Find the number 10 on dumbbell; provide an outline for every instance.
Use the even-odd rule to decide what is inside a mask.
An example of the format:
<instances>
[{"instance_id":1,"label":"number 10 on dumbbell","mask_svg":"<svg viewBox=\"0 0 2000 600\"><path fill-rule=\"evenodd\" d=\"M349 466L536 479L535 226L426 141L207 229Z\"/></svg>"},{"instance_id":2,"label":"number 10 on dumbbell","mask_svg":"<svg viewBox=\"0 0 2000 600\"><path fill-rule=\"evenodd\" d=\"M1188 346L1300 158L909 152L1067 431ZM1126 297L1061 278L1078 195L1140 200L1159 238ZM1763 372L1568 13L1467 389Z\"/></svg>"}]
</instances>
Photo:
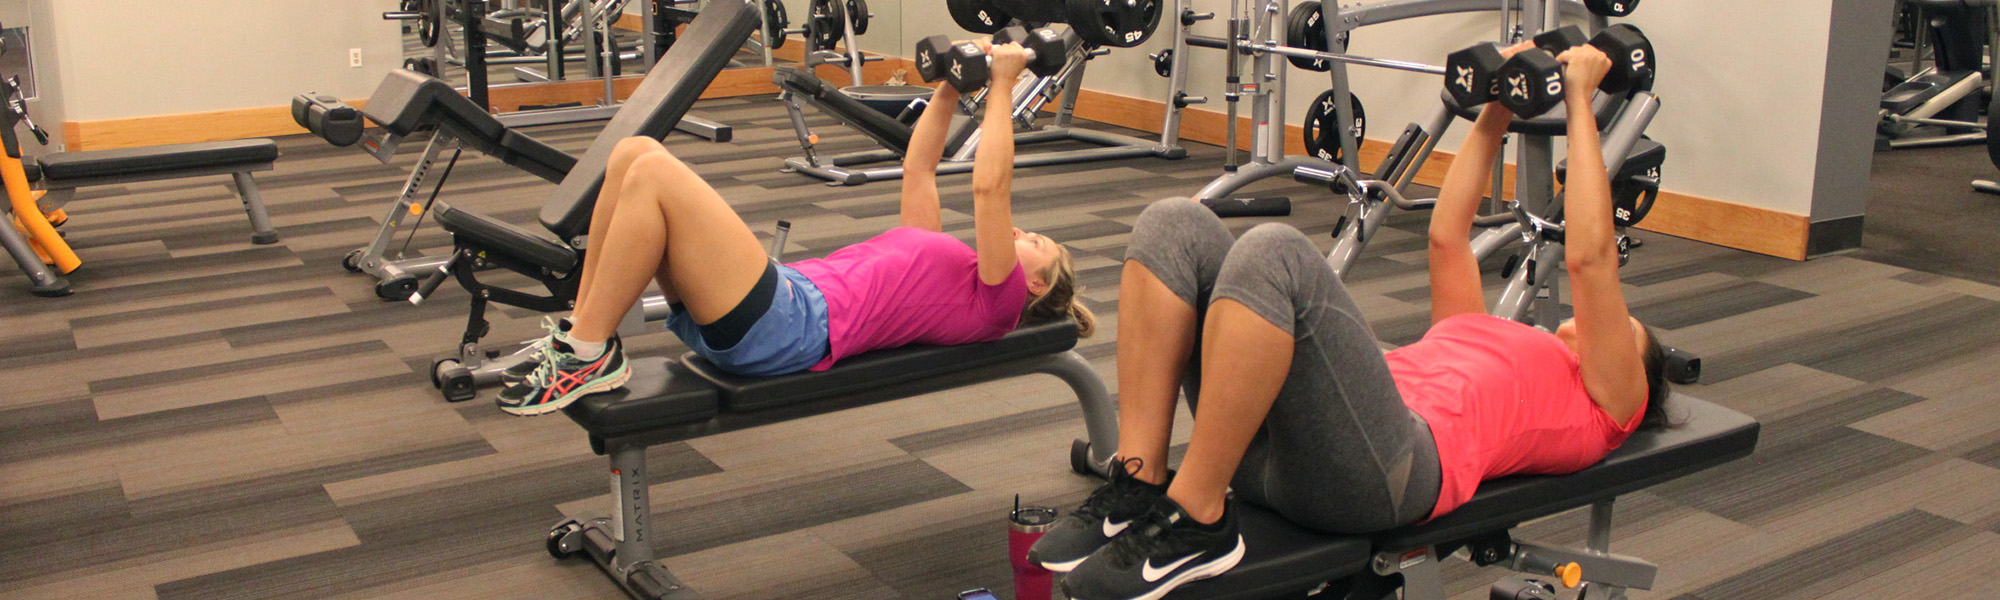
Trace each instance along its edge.
<instances>
[{"instance_id":1,"label":"number 10 on dumbbell","mask_svg":"<svg viewBox=\"0 0 2000 600\"><path fill-rule=\"evenodd\" d=\"M933 35L919 41L915 52L917 72L927 81L943 79L962 93L971 93L987 86L990 78L990 58L978 44L971 42L953 43L943 35ZM1061 71L1066 61L1065 43L1060 35L1047 28L1030 31L1018 26L1012 26L995 33L991 40L993 46L1019 42L1027 51L1027 71L1039 76L1052 76Z\"/></svg>"}]
</instances>

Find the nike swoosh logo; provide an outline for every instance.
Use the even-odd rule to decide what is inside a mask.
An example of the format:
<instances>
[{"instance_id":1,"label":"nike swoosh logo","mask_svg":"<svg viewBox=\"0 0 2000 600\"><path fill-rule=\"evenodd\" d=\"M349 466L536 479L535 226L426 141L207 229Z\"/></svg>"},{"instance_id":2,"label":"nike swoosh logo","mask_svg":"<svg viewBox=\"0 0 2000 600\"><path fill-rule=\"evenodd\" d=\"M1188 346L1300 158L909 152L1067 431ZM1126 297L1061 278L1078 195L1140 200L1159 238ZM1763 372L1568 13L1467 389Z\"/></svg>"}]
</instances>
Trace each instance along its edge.
<instances>
[{"instance_id":1,"label":"nike swoosh logo","mask_svg":"<svg viewBox=\"0 0 2000 600\"><path fill-rule=\"evenodd\" d=\"M1128 527L1131 521L1129 520L1122 522L1114 523L1108 519L1103 522L1102 531L1106 538L1114 538Z\"/></svg>"},{"instance_id":2,"label":"nike swoosh logo","mask_svg":"<svg viewBox=\"0 0 2000 600\"><path fill-rule=\"evenodd\" d=\"M1181 566L1199 556L1200 552L1180 558L1162 568L1154 568L1149 557L1142 567L1142 576L1146 582L1151 583L1155 582Z\"/></svg>"}]
</instances>

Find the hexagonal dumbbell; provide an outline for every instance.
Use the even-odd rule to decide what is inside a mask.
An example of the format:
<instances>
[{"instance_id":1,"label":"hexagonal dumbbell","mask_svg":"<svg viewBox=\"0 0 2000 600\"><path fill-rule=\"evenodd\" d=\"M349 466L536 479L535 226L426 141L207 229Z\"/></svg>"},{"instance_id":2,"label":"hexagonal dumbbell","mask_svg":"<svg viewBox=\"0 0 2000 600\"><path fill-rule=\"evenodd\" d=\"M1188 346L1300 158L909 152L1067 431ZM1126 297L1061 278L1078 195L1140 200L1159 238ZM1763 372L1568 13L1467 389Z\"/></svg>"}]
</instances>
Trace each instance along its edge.
<instances>
[{"instance_id":1,"label":"hexagonal dumbbell","mask_svg":"<svg viewBox=\"0 0 2000 600\"><path fill-rule=\"evenodd\" d=\"M1459 106L1468 108L1483 105L1494 100L1498 93L1495 74L1505 61L1497 44L1481 43L1449 54L1446 63L1446 88Z\"/></svg>"},{"instance_id":2,"label":"hexagonal dumbbell","mask_svg":"<svg viewBox=\"0 0 2000 600\"><path fill-rule=\"evenodd\" d=\"M1544 33L1535 37L1536 48L1518 53L1494 72L1500 102L1518 115L1530 116L1542 114L1562 102L1564 89L1562 74L1563 64L1555 57L1584 39L1580 29L1570 26ZM1589 44L1605 53L1613 65L1598 88L1608 93L1621 93L1650 78L1653 71L1652 49L1650 43L1638 29L1622 24L1607 28L1588 40Z\"/></svg>"},{"instance_id":3,"label":"hexagonal dumbbell","mask_svg":"<svg viewBox=\"0 0 2000 600\"><path fill-rule=\"evenodd\" d=\"M953 45L952 41L944 35L934 35L919 39L914 54L916 71L926 81L934 82L941 80L948 65L945 56L951 49Z\"/></svg>"},{"instance_id":4,"label":"hexagonal dumbbell","mask_svg":"<svg viewBox=\"0 0 2000 600\"><path fill-rule=\"evenodd\" d=\"M1027 70L1039 76L1052 76L1061 71L1067 59L1064 43L1060 35L1049 29L1028 30L1017 26L1003 29L992 38L992 44L1020 43L1027 51ZM944 65L943 77L956 89L963 93L970 93L986 86L990 78L990 58L977 43L961 42L954 45L941 55Z\"/></svg>"}]
</instances>

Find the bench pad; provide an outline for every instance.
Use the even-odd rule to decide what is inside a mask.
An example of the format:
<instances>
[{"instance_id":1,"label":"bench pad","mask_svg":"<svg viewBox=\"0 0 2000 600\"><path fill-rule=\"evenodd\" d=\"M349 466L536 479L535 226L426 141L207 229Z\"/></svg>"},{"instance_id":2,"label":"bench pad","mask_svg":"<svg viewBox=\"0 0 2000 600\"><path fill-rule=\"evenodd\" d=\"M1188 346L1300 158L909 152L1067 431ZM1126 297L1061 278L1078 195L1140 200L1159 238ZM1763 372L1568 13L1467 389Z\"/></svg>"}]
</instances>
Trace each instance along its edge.
<instances>
[{"instance_id":1,"label":"bench pad","mask_svg":"<svg viewBox=\"0 0 2000 600\"><path fill-rule=\"evenodd\" d=\"M235 165L270 163L279 157L278 146L270 139L249 139L229 141L180 144L124 149L53 153L37 158L43 177L54 182L59 180L128 176Z\"/></svg>"},{"instance_id":2,"label":"bench pad","mask_svg":"<svg viewBox=\"0 0 2000 600\"><path fill-rule=\"evenodd\" d=\"M930 390L913 391L897 384L910 383L1028 357L1060 353L1073 348L1077 340L1076 324L1067 318L1028 323L992 342L954 346L914 346L870 352L842 359L834 368L821 372L804 372L772 377L746 377L723 372L707 360L690 353L681 359L689 371L717 386L723 407L732 412L746 412L809 402L837 396L877 393L900 398ZM941 382L936 390L954 386L953 382Z\"/></svg>"},{"instance_id":3,"label":"bench pad","mask_svg":"<svg viewBox=\"0 0 2000 600\"><path fill-rule=\"evenodd\" d=\"M714 388L701 379L690 375L676 361L661 357L636 358L631 361L632 376L627 385L615 391L584 396L563 409L566 415L593 435L603 438L615 437L710 420L718 415L719 405Z\"/></svg>"},{"instance_id":4,"label":"bench pad","mask_svg":"<svg viewBox=\"0 0 2000 600\"><path fill-rule=\"evenodd\" d=\"M577 265L578 256L566 246L485 215L455 208L445 203L439 203L435 211L435 219L442 227L462 241L469 241L497 254L544 268L556 273L567 273Z\"/></svg>"},{"instance_id":5,"label":"bench pad","mask_svg":"<svg viewBox=\"0 0 2000 600\"><path fill-rule=\"evenodd\" d=\"M1515 476L1482 483L1476 495L1461 507L1429 523L1363 536L1320 535L1287 523L1268 510L1241 504L1247 552L1244 561L1225 575L1176 590L1168 599L1261 597L1237 595L1234 590L1251 588L1302 591L1321 582L1347 577L1365 567L1369 552L1353 555L1349 547L1358 542L1377 551L1396 552L1464 540L1471 537L1507 530L1523 522L1606 500L1748 456L1755 448L1760 424L1740 412L1676 393L1667 404L1668 417L1683 421L1679 427L1649 429L1636 433L1598 464L1573 474L1557 476ZM1273 528L1266 519L1280 519Z\"/></svg>"}]
</instances>

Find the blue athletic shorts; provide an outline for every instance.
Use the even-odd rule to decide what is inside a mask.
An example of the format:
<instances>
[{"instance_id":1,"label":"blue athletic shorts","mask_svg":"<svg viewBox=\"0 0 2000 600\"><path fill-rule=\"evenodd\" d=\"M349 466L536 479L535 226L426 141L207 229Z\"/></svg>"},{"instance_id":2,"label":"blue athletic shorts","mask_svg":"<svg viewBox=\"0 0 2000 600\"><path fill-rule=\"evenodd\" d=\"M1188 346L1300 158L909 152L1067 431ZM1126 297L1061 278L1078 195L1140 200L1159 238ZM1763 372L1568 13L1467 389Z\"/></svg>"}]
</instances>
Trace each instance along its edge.
<instances>
[{"instance_id":1,"label":"blue athletic shorts","mask_svg":"<svg viewBox=\"0 0 2000 600\"><path fill-rule=\"evenodd\" d=\"M772 376L804 371L823 360L830 352L827 304L820 290L802 274L788 266L776 265L778 277L769 308L748 330L736 345L726 350L714 350L703 339L701 328L689 313L676 305L665 325L695 352L725 371L746 376Z\"/></svg>"}]
</instances>

